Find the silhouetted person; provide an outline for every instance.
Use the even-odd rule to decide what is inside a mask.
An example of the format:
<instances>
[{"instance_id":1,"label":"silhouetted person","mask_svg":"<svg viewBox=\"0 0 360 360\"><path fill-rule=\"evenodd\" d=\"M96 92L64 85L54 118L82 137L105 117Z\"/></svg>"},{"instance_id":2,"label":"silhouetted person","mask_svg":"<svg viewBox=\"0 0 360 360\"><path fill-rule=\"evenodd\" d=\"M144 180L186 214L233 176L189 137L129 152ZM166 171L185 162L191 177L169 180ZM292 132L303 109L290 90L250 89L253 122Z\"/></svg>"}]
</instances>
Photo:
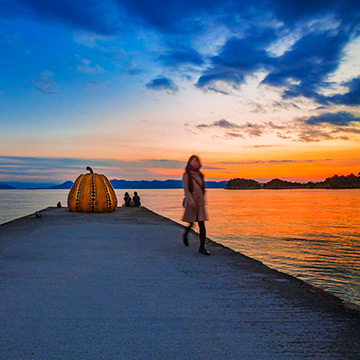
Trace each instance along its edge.
<instances>
[{"instance_id":1,"label":"silhouetted person","mask_svg":"<svg viewBox=\"0 0 360 360\"><path fill-rule=\"evenodd\" d=\"M204 175L199 171L202 165L198 156L193 155L189 158L182 181L185 194L185 198L184 205L185 209L182 221L189 222L189 226L186 229L183 235L183 242L185 246L189 246L188 239L188 234L192 226L194 221L198 222L200 233L200 243L199 252L205 255L211 255L205 248L206 231L205 224L207 217L205 207L205 184Z\"/></svg>"},{"instance_id":2,"label":"silhouetted person","mask_svg":"<svg viewBox=\"0 0 360 360\"><path fill-rule=\"evenodd\" d=\"M129 207L131 206L130 201L131 203L131 198L128 192L127 191L124 195L124 201L125 207Z\"/></svg>"},{"instance_id":3,"label":"silhouetted person","mask_svg":"<svg viewBox=\"0 0 360 360\"><path fill-rule=\"evenodd\" d=\"M60 200L57 204L57 208L61 208L62 206Z\"/></svg>"},{"instance_id":4,"label":"silhouetted person","mask_svg":"<svg viewBox=\"0 0 360 360\"><path fill-rule=\"evenodd\" d=\"M134 207L138 207L141 206L140 198L137 193L138 192L134 192L134 195L132 201L133 199Z\"/></svg>"}]
</instances>

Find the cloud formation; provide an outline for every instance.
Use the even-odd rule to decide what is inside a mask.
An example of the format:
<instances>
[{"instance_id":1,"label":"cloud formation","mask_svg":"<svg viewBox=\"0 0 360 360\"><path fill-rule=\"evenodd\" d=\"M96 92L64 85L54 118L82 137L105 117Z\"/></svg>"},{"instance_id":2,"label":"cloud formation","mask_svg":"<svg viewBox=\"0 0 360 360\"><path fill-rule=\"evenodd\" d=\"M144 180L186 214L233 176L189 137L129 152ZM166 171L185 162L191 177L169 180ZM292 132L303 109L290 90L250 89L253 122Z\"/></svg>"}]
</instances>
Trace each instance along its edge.
<instances>
[{"instance_id":1,"label":"cloud formation","mask_svg":"<svg viewBox=\"0 0 360 360\"><path fill-rule=\"evenodd\" d=\"M31 84L37 91L45 95L54 95L56 92L56 85L55 81L52 80L53 74L53 73L47 70L44 70L39 77L34 77L27 79L27 82Z\"/></svg>"},{"instance_id":2,"label":"cloud formation","mask_svg":"<svg viewBox=\"0 0 360 360\"><path fill-rule=\"evenodd\" d=\"M171 92L175 92L179 91L177 86L172 80L168 78L163 76L159 76L146 84L146 88L153 90L167 90Z\"/></svg>"},{"instance_id":3,"label":"cloud formation","mask_svg":"<svg viewBox=\"0 0 360 360\"><path fill-rule=\"evenodd\" d=\"M316 116L313 116L304 120L308 124L312 125L323 124L330 124L334 125L347 126L351 124L353 122L360 122L360 116L356 116L350 113L342 111L335 113L324 113L320 115Z\"/></svg>"},{"instance_id":4,"label":"cloud formation","mask_svg":"<svg viewBox=\"0 0 360 360\"><path fill-rule=\"evenodd\" d=\"M293 141L308 142L316 142L324 140L332 140L336 139L345 140L357 139L360 134L360 128L356 126L360 121L360 117L348 112L342 111L334 113L324 113L314 116L302 118L297 118L280 124L276 124L272 121L268 121L257 123L248 122L241 124L234 123L225 119L221 119L208 124L201 124L195 125L196 129L204 131L208 129L219 129L223 134L223 139L230 139L254 137L260 137L266 134L274 133L280 139Z\"/></svg>"},{"instance_id":5,"label":"cloud formation","mask_svg":"<svg viewBox=\"0 0 360 360\"><path fill-rule=\"evenodd\" d=\"M288 159L284 159L282 160L253 160L233 161L229 161L221 162L221 164L230 165L243 165L264 164L280 164L278 165L285 164L294 164L307 163L322 162L326 162L334 160L332 159L310 159L300 160Z\"/></svg>"},{"instance_id":6,"label":"cloud formation","mask_svg":"<svg viewBox=\"0 0 360 360\"><path fill-rule=\"evenodd\" d=\"M348 93L339 93L326 97L322 90L334 86L328 80L329 76L337 70L342 62L345 46L359 36L360 6L358 1L348 0L289 1L281 0L259 0L255 6L253 1L222 0L109 0L88 2L67 0L59 2L40 0L3 0L0 5L0 16L8 18L28 17L45 22L57 21L73 29L82 30L102 36L119 35L131 29L138 31L148 30L157 32L164 41L164 48L159 52L157 59L162 65L175 69L178 65L193 65L202 69L195 83L196 88L206 91L213 91L226 95L230 94L229 88L237 89L246 82L247 77L260 71L267 73L261 84L282 89L284 98L305 97L324 105L331 104L354 106L359 105L360 91L360 78L353 78L344 85L349 87ZM222 45L212 54L205 54L196 47L194 39L205 35L209 30L209 23L211 27L222 26L229 34ZM176 85L162 77L145 85L149 88L177 91ZM87 64L79 65L78 70L92 74L101 72L99 65L92 67Z\"/></svg>"},{"instance_id":7,"label":"cloud formation","mask_svg":"<svg viewBox=\"0 0 360 360\"><path fill-rule=\"evenodd\" d=\"M77 66L76 70L81 73L89 74L92 75L101 74L105 72L105 70L98 64L92 66L91 63L91 61L86 59L81 59L81 64Z\"/></svg>"},{"instance_id":8,"label":"cloud formation","mask_svg":"<svg viewBox=\"0 0 360 360\"><path fill-rule=\"evenodd\" d=\"M106 35L115 33L122 28L114 15L117 13L113 11L115 3L111 0L93 1L90 4L86 1L82 1L62 0L62 2L42 0L3 0L0 4L0 17L11 18L19 17L34 18L43 22L56 21L76 29L83 29Z\"/></svg>"},{"instance_id":9,"label":"cloud formation","mask_svg":"<svg viewBox=\"0 0 360 360\"><path fill-rule=\"evenodd\" d=\"M227 130L231 130L234 132L226 132L226 136L230 138L241 137L243 138L245 136L241 133L244 133L252 137L257 137L262 135L264 126L254 123L247 122L247 123L240 125L229 121L225 119L221 119L213 122L209 124L200 124L195 126L199 129L214 128L221 128Z\"/></svg>"},{"instance_id":10,"label":"cloud formation","mask_svg":"<svg viewBox=\"0 0 360 360\"><path fill-rule=\"evenodd\" d=\"M159 56L159 61L163 64L169 67L176 67L180 65L191 65L200 66L204 64L203 56L195 50L191 48L183 48L179 49L178 47L172 50L172 47L176 47L175 43L171 47L171 50L166 51L165 53Z\"/></svg>"}]
</instances>

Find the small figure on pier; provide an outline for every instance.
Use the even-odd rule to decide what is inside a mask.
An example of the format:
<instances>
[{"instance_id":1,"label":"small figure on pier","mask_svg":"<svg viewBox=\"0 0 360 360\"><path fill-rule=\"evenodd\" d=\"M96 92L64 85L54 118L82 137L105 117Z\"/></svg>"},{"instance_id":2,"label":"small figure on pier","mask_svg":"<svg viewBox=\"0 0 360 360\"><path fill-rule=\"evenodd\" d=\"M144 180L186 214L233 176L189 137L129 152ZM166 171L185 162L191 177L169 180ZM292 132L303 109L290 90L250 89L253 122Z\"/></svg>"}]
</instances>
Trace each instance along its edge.
<instances>
[{"instance_id":1,"label":"small figure on pier","mask_svg":"<svg viewBox=\"0 0 360 360\"><path fill-rule=\"evenodd\" d=\"M133 199L132 198L134 205L134 207L138 207L141 206L140 197L139 197L137 192L135 190L134 194Z\"/></svg>"},{"instance_id":2,"label":"small figure on pier","mask_svg":"<svg viewBox=\"0 0 360 360\"><path fill-rule=\"evenodd\" d=\"M62 206L60 200L57 204L57 208L61 208Z\"/></svg>"},{"instance_id":3,"label":"small figure on pier","mask_svg":"<svg viewBox=\"0 0 360 360\"><path fill-rule=\"evenodd\" d=\"M127 191L124 195L124 206L126 207L130 207L131 205L131 198L128 192Z\"/></svg>"}]
</instances>

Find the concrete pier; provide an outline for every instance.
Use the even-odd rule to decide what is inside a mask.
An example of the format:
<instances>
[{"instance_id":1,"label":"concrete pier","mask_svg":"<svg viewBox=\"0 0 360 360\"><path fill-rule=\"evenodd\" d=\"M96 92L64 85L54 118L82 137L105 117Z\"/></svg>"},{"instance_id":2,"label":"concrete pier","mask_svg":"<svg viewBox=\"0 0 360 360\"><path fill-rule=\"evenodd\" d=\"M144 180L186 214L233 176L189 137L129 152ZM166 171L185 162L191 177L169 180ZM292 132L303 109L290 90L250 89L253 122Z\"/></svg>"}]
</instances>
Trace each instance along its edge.
<instances>
[{"instance_id":1,"label":"concrete pier","mask_svg":"<svg viewBox=\"0 0 360 360\"><path fill-rule=\"evenodd\" d=\"M118 208L115 212L106 214L82 214L69 212L67 208L46 208L39 219L31 215L0 226L0 359L87 359L276 359L319 359L360 360L360 317L358 311L345 308L336 298L313 291L301 281L268 268L260 263L209 240L206 247L213 253L209 258L198 253L198 237L191 233L189 247L184 247L181 238L183 227L145 208Z\"/></svg>"}]
</instances>

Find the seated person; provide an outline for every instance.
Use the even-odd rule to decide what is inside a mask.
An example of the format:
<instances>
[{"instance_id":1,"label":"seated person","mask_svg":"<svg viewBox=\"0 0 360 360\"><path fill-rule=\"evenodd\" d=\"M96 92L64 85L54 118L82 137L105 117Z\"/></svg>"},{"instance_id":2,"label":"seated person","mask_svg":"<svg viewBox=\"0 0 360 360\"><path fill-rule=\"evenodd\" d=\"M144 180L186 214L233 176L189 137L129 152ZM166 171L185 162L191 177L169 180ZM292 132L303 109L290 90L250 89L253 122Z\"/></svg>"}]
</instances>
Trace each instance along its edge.
<instances>
[{"instance_id":1,"label":"seated person","mask_svg":"<svg viewBox=\"0 0 360 360\"><path fill-rule=\"evenodd\" d=\"M141 206L140 198L137 193L138 192L134 192L133 201L135 207L137 207Z\"/></svg>"},{"instance_id":2,"label":"seated person","mask_svg":"<svg viewBox=\"0 0 360 360\"><path fill-rule=\"evenodd\" d=\"M130 207L131 198L128 192L127 191L124 195L124 206L126 207Z\"/></svg>"}]
</instances>

